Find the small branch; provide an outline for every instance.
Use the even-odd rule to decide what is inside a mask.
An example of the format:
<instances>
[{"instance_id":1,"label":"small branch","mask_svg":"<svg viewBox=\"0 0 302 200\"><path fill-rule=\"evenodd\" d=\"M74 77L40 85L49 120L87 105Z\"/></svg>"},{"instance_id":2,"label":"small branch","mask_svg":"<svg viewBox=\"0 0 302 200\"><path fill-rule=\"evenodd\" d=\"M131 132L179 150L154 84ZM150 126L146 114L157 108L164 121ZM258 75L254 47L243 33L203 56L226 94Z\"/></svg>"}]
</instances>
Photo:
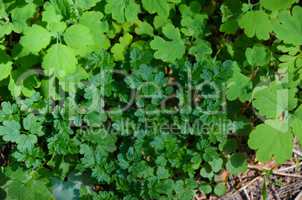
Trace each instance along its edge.
<instances>
[{"instance_id":1,"label":"small branch","mask_svg":"<svg viewBox=\"0 0 302 200\"><path fill-rule=\"evenodd\" d=\"M250 200L250 198L248 192L246 191L246 187L243 191L244 191L244 193L248 200Z\"/></svg>"},{"instance_id":2,"label":"small branch","mask_svg":"<svg viewBox=\"0 0 302 200\"><path fill-rule=\"evenodd\" d=\"M284 176L298 178L302 178L302 175L296 174L282 173L284 172L273 171L274 176L275 175Z\"/></svg>"},{"instance_id":3,"label":"small branch","mask_svg":"<svg viewBox=\"0 0 302 200\"><path fill-rule=\"evenodd\" d=\"M298 178L302 178L302 175L296 174L294 174L284 173L277 170L273 170L269 168L265 167L261 167L254 165L248 165L248 168L251 169L257 170L260 171L264 171L264 170L268 171L272 171L272 172L274 175L285 176Z\"/></svg>"},{"instance_id":4,"label":"small branch","mask_svg":"<svg viewBox=\"0 0 302 200\"><path fill-rule=\"evenodd\" d=\"M264 179L260 176L257 177L253 179L253 180L249 182L238 190L239 191L245 190L245 189L254 183L259 179L262 180L260 179Z\"/></svg>"},{"instance_id":5,"label":"small branch","mask_svg":"<svg viewBox=\"0 0 302 200\"><path fill-rule=\"evenodd\" d=\"M301 157L302 157L302 152L296 149L293 149L293 153Z\"/></svg>"},{"instance_id":6,"label":"small branch","mask_svg":"<svg viewBox=\"0 0 302 200\"><path fill-rule=\"evenodd\" d=\"M299 163L288 167L281 168L276 171L278 172L282 172L291 170L296 168L301 165L302 165L302 162Z\"/></svg>"}]
</instances>

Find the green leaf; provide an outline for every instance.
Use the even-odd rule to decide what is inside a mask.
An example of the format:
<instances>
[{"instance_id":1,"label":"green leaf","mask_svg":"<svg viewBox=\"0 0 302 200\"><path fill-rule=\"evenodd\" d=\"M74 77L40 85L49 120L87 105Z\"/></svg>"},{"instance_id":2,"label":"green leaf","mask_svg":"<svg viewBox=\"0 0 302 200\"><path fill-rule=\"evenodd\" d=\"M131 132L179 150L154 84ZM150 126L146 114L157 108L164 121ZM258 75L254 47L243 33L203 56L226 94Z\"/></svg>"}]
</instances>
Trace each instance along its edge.
<instances>
[{"instance_id":1,"label":"green leaf","mask_svg":"<svg viewBox=\"0 0 302 200\"><path fill-rule=\"evenodd\" d=\"M215 171L215 173L220 171L222 169L223 161L221 158L214 158L213 160L209 161L209 163L213 171L214 173Z\"/></svg>"},{"instance_id":2,"label":"green leaf","mask_svg":"<svg viewBox=\"0 0 302 200\"><path fill-rule=\"evenodd\" d=\"M179 30L172 25L173 24L169 24L163 27L163 31L164 35L170 40L166 40L158 36L155 36L153 40L150 43L151 48L155 50L154 56L155 58L163 60L163 61L173 63L178 59L182 58L185 52L185 47L184 43L181 38Z\"/></svg>"},{"instance_id":3,"label":"green leaf","mask_svg":"<svg viewBox=\"0 0 302 200\"><path fill-rule=\"evenodd\" d=\"M107 0L107 5L106 3L105 11L107 14L111 14L113 19L120 23L129 22L134 22L138 19L138 15L140 11L140 6L133 0Z\"/></svg>"},{"instance_id":4,"label":"green leaf","mask_svg":"<svg viewBox=\"0 0 302 200\"><path fill-rule=\"evenodd\" d=\"M42 123L41 119L36 116L32 114L28 114L23 120L23 125L24 129L29 131L30 133L38 136L42 136L44 135Z\"/></svg>"},{"instance_id":5,"label":"green leaf","mask_svg":"<svg viewBox=\"0 0 302 200\"><path fill-rule=\"evenodd\" d=\"M302 144L302 108L301 104L291 116L290 114L290 126L293 132L297 137L299 140L300 144Z\"/></svg>"},{"instance_id":6,"label":"green leaf","mask_svg":"<svg viewBox=\"0 0 302 200\"><path fill-rule=\"evenodd\" d=\"M110 42L105 33L109 31L109 26L107 22L106 21L102 21L103 15L101 12L92 11L88 11L88 12L83 13L80 18L79 23L87 27L88 27L94 38L94 49L98 49L103 48L101 49L106 49L110 47Z\"/></svg>"},{"instance_id":7,"label":"green leaf","mask_svg":"<svg viewBox=\"0 0 302 200\"><path fill-rule=\"evenodd\" d=\"M166 179L170 177L170 175L169 170L168 170L163 167L158 167L157 172L156 170L157 178L162 179Z\"/></svg>"},{"instance_id":8,"label":"green leaf","mask_svg":"<svg viewBox=\"0 0 302 200\"><path fill-rule=\"evenodd\" d=\"M119 38L119 43L117 43L111 48L111 52L113 53L114 60L117 61L121 61L125 59L124 55L125 55L127 47L131 44L133 37L131 34L127 33L126 34Z\"/></svg>"},{"instance_id":9,"label":"green leaf","mask_svg":"<svg viewBox=\"0 0 302 200\"><path fill-rule=\"evenodd\" d=\"M291 89L283 88L280 84L276 82L272 82L270 85L266 86L260 86L255 88L253 92L253 99L252 103L254 107L258 110L260 114L268 118L279 118L285 111L285 113L295 108L297 104L297 98L295 97L296 89Z\"/></svg>"},{"instance_id":10,"label":"green leaf","mask_svg":"<svg viewBox=\"0 0 302 200\"><path fill-rule=\"evenodd\" d=\"M19 123L16 121L4 121L3 124L3 126L0 126L0 135L3 136L3 140L9 142L16 142L20 135L20 131L21 127Z\"/></svg>"},{"instance_id":11,"label":"green leaf","mask_svg":"<svg viewBox=\"0 0 302 200\"><path fill-rule=\"evenodd\" d=\"M168 0L142 0L142 4L144 9L148 11L149 13L153 14L157 13L159 15L166 17L169 15L170 7L167 1Z\"/></svg>"},{"instance_id":12,"label":"green leaf","mask_svg":"<svg viewBox=\"0 0 302 200\"><path fill-rule=\"evenodd\" d=\"M137 23L137 28L135 29L135 33L139 35L147 35L152 36L154 35L153 31L153 27L148 23L149 22L143 21L144 22L140 21L138 22Z\"/></svg>"},{"instance_id":13,"label":"green leaf","mask_svg":"<svg viewBox=\"0 0 302 200\"><path fill-rule=\"evenodd\" d=\"M191 11L194 10L190 7L183 4L179 6L180 11L182 16L181 20L181 24L182 28L181 27L181 32L187 36L191 36L197 38L204 35L205 29L206 19L207 21L208 17L206 14L201 14Z\"/></svg>"},{"instance_id":14,"label":"green leaf","mask_svg":"<svg viewBox=\"0 0 302 200\"><path fill-rule=\"evenodd\" d=\"M53 44L48 50L46 55L44 56L42 66L45 70L48 76L53 74L60 78L63 78L75 72L77 68L77 60L73 51L71 48L65 45L61 44Z\"/></svg>"},{"instance_id":15,"label":"green leaf","mask_svg":"<svg viewBox=\"0 0 302 200\"><path fill-rule=\"evenodd\" d=\"M302 32L302 24L301 20L302 14L302 7L296 6L292 9L292 12L288 11L283 11L278 14L277 21L278 22L274 23L273 29L276 34L277 38L285 42L286 43L296 45L300 45L302 44L302 40L301 36Z\"/></svg>"},{"instance_id":16,"label":"green leaf","mask_svg":"<svg viewBox=\"0 0 302 200\"><path fill-rule=\"evenodd\" d=\"M205 194L210 194L212 192L212 188L211 185L210 185L206 183L202 183L199 188L200 188L201 191Z\"/></svg>"},{"instance_id":17,"label":"green leaf","mask_svg":"<svg viewBox=\"0 0 302 200\"><path fill-rule=\"evenodd\" d=\"M16 141L18 150L22 151L20 152L30 151L32 150L34 146L37 142L38 141L36 136L31 134L32 135L29 135L21 134L17 139Z\"/></svg>"},{"instance_id":18,"label":"green leaf","mask_svg":"<svg viewBox=\"0 0 302 200\"><path fill-rule=\"evenodd\" d=\"M245 155L241 153L234 153L229 159L227 163L226 162L226 167L229 172L234 175L239 175L237 174L242 173L246 171L248 166L247 163Z\"/></svg>"},{"instance_id":19,"label":"green leaf","mask_svg":"<svg viewBox=\"0 0 302 200\"><path fill-rule=\"evenodd\" d=\"M0 81L7 78L11 74L12 68L12 62L10 61L6 63L0 63Z\"/></svg>"},{"instance_id":20,"label":"green leaf","mask_svg":"<svg viewBox=\"0 0 302 200\"><path fill-rule=\"evenodd\" d=\"M259 161L264 162L268 161L272 159L276 160L278 163L282 163L289 159L292 154L293 142L293 138L292 134L288 132L288 124L286 121L274 120L268 120L263 124L258 125L250 134L248 142L249 147L256 150L256 157Z\"/></svg>"},{"instance_id":21,"label":"green leaf","mask_svg":"<svg viewBox=\"0 0 302 200\"><path fill-rule=\"evenodd\" d=\"M65 31L64 35L64 39L66 43L69 47L73 48L75 53L83 57L90 53L94 50L95 42L93 36L90 31L86 26L80 24L76 24L71 26Z\"/></svg>"},{"instance_id":22,"label":"green leaf","mask_svg":"<svg viewBox=\"0 0 302 200\"><path fill-rule=\"evenodd\" d=\"M75 0L75 3L77 7L83 10L87 10L93 7L99 2L102 0Z\"/></svg>"},{"instance_id":23,"label":"green leaf","mask_svg":"<svg viewBox=\"0 0 302 200\"><path fill-rule=\"evenodd\" d=\"M20 33L24 31L28 25L27 22L28 19L32 17L35 13L36 12L36 8L35 4L31 3L27 3L29 4L26 4L22 7L18 7L14 8L11 12L12 21L13 25L13 28L15 32Z\"/></svg>"},{"instance_id":24,"label":"green leaf","mask_svg":"<svg viewBox=\"0 0 302 200\"><path fill-rule=\"evenodd\" d=\"M0 39L2 39L5 35L9 35L13 30L13 25L10 23L6 23L4 24L0 23Z\"/></svg>"},{"instance_id":25,"label":"green leaf","mask_svg":"<svg viewBox=\"0 0 302 200\"><path fill-rule=\"evenodd\" d=\"M107 120L107 116L105 112L91 112L90 114L89 112L85 118L85 121L86 119L88 125L92 127L101 127L103 123Z\"/></svg>"},{"instance_id":26,"label":"green leaf","mask_svg":"<svg viewBox=\"0 0 302 200\"><path fill-rule=\"evenodd\" d=\"M44 6L44 10L42 14L42 21L47 23L47 29L52 32L57 33L63 33L67 26L66 23L61 21L63 19L62 15L58 12L54 5L49 3L45 3Z\"/></svg>"},{"instance_id":27,"label":"green leaf","mask_svg":"<svg viewBox=\"0 0 302 200\"><path fill-rule=\"evenodd\" d=\"M264 66L268 64L270 59L269 56L268 49L261 45L255 45L251 48L247 48L245 52L246 57L248 62L251 66Z\"/></svg>"},{"instance_id":28,"label":"green leaf","mask_svg":"<svg viewBox=\"0 0 302 200\"><path fill-rule=\"evenodd\" d=\"M233 101L237 99L237 98L241 101L243 102L249 100L251 95L250 96L250 91L252 88L252 83L249 77L248 77L241 73L240 69L237 63L235 64L233 64L233 74L231 78L227 81L227 87L226 96L228 100Z\"/></svg>"},{"instance_id":29,"label":"green leaf","mask_svg":"<svg viewBox=\"0 0 302 200\"><path fill-rule=\"evenodd\" d=\"M268 15L264 12L264 11L261 10L257 11L249 11L244 14L239 20L239 26L244 29L245 34L249 37L254 37L255 35L258 39L262 40L266 40L269 39L270 35L269 35L272 31L273 27Z\"/></svg>"},{"instance_id":30,"label":"green leaf","mask_svg":"<svg viewBox=\"0 0 302 200\"><path fill-rule=\"evenodd\" d=\"M31 180L25 183L20 181L15 180L8 182L7 189L7 195L6 199L9 200L42 200L40 199L47 200L54 200L54 198L50 191L48 189L46 185L43 181L37 180Z\"/></svg>"},{"instance_id":31,"label":"green leaf","mask_svg":"<svg viewBox=\"0 0 302 200\"><path fill-rule=\"evenodd\" d=\"M31 27L26 28L24 32L24 36L22 37L21 38L20 44L28 51L33 53L34 54L38 54L39 52L40 51L45 48L49 45L51 39L51 35L46 29L41 26L37 25L34 25Z\"/></svg>"},{"instance_id":32,"label":"green leaf","mask_svg":"<svg viewBox=\"0 0 302 200\"><path fill-rule=\"evenodd\" d=\"M226 187L224 183L220 183L216 185L214 189L214 193L218 196L222 196L227 191Z\"/></svg>"},{"instance_id":33,"label":"green leaf","mask_svg":"<svg viewBox=\"0 0 302 200\"><path fill-rule=\"evenodd\" d=\"M260 0L260 5L266 9L273 11L277 11L283 9L288 9L292 4L296 2L296 0Z\"/></svg>"}]
</instances>

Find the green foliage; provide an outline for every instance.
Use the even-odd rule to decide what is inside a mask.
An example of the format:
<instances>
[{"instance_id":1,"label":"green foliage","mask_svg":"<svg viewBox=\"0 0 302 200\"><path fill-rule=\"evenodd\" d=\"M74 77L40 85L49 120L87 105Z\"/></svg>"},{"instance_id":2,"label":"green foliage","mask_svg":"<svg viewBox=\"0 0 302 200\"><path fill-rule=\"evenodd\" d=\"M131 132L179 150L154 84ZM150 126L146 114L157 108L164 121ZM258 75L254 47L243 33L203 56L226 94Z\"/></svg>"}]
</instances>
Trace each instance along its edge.
<instances>
[{"instance_id":1,"label":"green foliage","mask_svg":"<svg viewBox=\"0 0 302 200\"><path fill-rule=\"evenodd\" d=\"M18 1L0 0L0 145L1 181L0 192L6 196L0 199L16 200L47 199L128 200L149 199L174 200L192 199L197 190L209 196L220 196L229 191L220 176L226 171L233 176L247 171L249 148L257 153L255 161L265 162L272 160L282 163L291 158L294 138L302 142L301 70L302 66L301 38L302 32L302 7L294 0L262 0L258 1L228 0L221 1L175 0L24 0Z\"/></svg>"}]
</instances>

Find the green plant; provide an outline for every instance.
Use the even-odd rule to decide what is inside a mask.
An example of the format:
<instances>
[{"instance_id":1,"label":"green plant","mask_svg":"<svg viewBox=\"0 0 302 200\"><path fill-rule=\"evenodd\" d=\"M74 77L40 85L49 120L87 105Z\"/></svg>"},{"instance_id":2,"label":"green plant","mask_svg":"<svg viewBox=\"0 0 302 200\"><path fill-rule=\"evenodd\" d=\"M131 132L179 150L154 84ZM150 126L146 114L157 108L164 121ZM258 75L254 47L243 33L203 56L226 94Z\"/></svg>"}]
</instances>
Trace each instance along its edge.
<instances>
[{"instance_id":1,"label":"green plant","mask_svg":"<svg viewBox=\"0 0 302 200\"><path fill-rule=\"evenodd\" d=\"M4 198L17 200L40 199L191 199L197 190L209 195L222 196L227 190L220 173L226 170L234 176L247 170L246 147L241 143L246 141L251 149L256 150L256 160L263 162L274 159L280 164L291 157L294 136L301 140L302 117L300 103L301 55L302 7L294 0L267 0L253 1L225 0L220 3L215 1L175 0L20 0L0 0L0 86L1 90L0 131L0 153L6 153L0 159L4 179L0 191ZM243 140L238 140L237 135L243 136Z\"/></svg>"}]
</instances>

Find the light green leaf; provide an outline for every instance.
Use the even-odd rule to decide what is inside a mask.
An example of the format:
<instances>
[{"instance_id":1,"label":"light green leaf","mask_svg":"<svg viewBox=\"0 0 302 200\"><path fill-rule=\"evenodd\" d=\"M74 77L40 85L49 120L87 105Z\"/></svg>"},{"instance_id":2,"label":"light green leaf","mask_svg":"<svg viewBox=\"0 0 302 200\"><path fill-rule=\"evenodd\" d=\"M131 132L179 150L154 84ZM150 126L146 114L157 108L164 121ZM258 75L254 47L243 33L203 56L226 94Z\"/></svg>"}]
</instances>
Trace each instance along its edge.
<instances>
[{"instance_id":1,"label":"light green leaf","mask_svg":"<svg viewBox=\"0 0 302 200\"><path fill-rule=\"evenodd\" d=\"M36 8L35 4L31 3L27 3L22 7L18 7L14 8L11 12L12 22L14 27L13 28L15 32L19 33L23 32L28 25L27 22L28 19L32 17L35 13L36 12Z\"/></svg>"},{"instance_id":2,"label":"light green leaf","mask_svg":"<svg viewBox=\"0 0 302 200\"><path fill-rule=\"evenodd\" d=\"M9 34L11 33L13 29L13 25L10 23L3 23L5 24L0 23L0 39L4 37L4 36Z\"/></svg>"},{"instance_id":3,"label":"light green leaf","mask_svg":"<svg viewBox=\"0 0 302 200\"><path fill-rule=\"evenodd\" d=\"M156 13L161 16L166 17L169 15L170 7L167 1L168 0L142 0L142 4L145 10L152 14Z\"/></svg>"},{"instance_id":4,"label":"light green leaf","mask_svg":"<svg viewBox=\"0 0 302 200\"><path fill-rule=\"evenodd\" d=\"M269 120L264 123L257 126L250 134L248 142L249 147L256 150L256 157L259 161L264 162L268 161L272 159L276 160L278 163L282 163L289 159L290 159L292 153L293 143L293 138L292 134L288 132L288 127L287 129L288 124L286 121L274 120Z\"/></svg>"},{"instance_id":5,"label":"light green leaf","mask_svg":"<svg viewBox=\"0 0 302 200\"><path fill-rule=\"evenodd\" d=\"M302 14L302 7L296 6L295 5L290 15L290 11L284 11L280 12L277 18L277 22L275 23L274 24L273 29L276 34L277 38L287 43L295 45L302 45L302 36L301 38L302 30L302 20L301 22Z\"/></svg>"},{"instance_id":6,"label":"light green leaf","mask_svg":"<svg viewBox=\"0 0 302 200\"><path fill-rule=\"evenodd\" d=\"M273 81L270 85L266 86L264 86L256 87L253 92L253 99L252 103L254 107L258 110L260 114L268 118L279 118L284 113L286 113L291 110L295 108L297 104L297 98L295 97L296 93L296 89L290 89L284 88L279 84Z\"/></svg>"},{"instance_id":7,"label":"light green leaf","mask_svg":"<svg viewBox=\"0 0 302 200\"><path fill-rule=\"evenodd\" d=\"M23 125L24 129L29 131L32 134L40 136L44 135L43 130L42 132L43 127L42 126L41 119L36 116L32 114L30 114L26 116L23 120Z\"/></svg>"},{"instance_id":8,"label":"light green leaf","mask_svg":"<svg viewBox=\"0 0 302 200\"><path fill-rule=\"evenodd\" d=\"M260 0L260 5L265 8L272 11L277 11L283 9L288 9L292 4L296 2L296 0Z\"/></svg>"},{"instance_id":9,"label":"light green leaf","mask_svg":"<svg viewBox=\"0 0 302 200\"><path fill-rule=\"evenodd\" d=\"M44 57L43 61L42 66L45 70L48 76L49 75L55 74L58 78L63 78L75 72L77 68L77 60L74 53L72 49L62 44L54 44L48 49L47 53Z\"/></svg>"},{"instance_id":10,"label":"light green leaf","mask_svg":"<svg viewBox=\"0 0 302 200\"><path fill-rule=\"evenodd\" d=\"M13 97L18 97L20 95L22 90L22 86L20 86L16 84L14 78L13 80L12 76L10 76L10 80L9 83L8 88L10 91Z\"/></svg>"},{"instance_id":11,"label":"light green leaf","mask_svg":"<svg viewBox=\"0 0 302 200\"><path fill-rule=\"evenodd\" d=\"M245 52L246 58L248 63L252 66L264 66L268 64L269 62L270 57L269 56L268 49L261 45L255 45L251 48L247 48Z\"/></svg>"},{"instance_id":12,"label":"light green leaf","mask_svg":"<svg viewBox=\"0 0 302 200\"><path fill-rule=\"evenodd\" d=\"M262 10L257 10L259 11L249 11L244 14L239 20L239 26L244 29L245 34L249 37L254 37L255 35L258 39L262 40L266 40L269 39L270 35L269 35L272 31L273 27L268 15Z\"/></svg>"},{"instance_id":13,"label":"light green leaf","mask_svg":"<svg viewBox=\"0 0 302 200\"><path fill-rule=\"evenodd\" d=\"M138 15L140 11L140 6L133 0L107 0L107 5L106 3L105 11L107 14L111 14L113 19L120 23L129 22L133 22L137 20L138 19Z\"/></svg>"},{"instance_id":14,"label":"light green leaf","mask_svg":"<svg viewBox=\"0 0 302 200\"><path fill-rule=\"evenodd\" d=\"M207 41L201 39L197 39L195 42L194 46L192 46L189 50L189 54L194 55L197 61L198 60L203 60L205 56L210 56L212 53L211 44Z\"/></svg>"},{"instance_id":15,"label":"light green leaf","mask_svg":"<svg viewBox=\"0 0 302 200\"><path fill-rule=\"evenodd\" d=\"M50 191L49 191L45 182L44 181L31 179L32 180L26 181L28 180L13 180L8 182L6 192L7 190L7 195L6 199L9 200L42 200L40 199L47 200L54 200L54 198Z\"/></svg>"},{"instance_id":16,"label":"light green leaf","mask_svg":"<svg viewBox=\"0 0 302 200\"><path fill-rule=\"evenodd\" d=\"M211 167L214 172L218 172L222 169L223 161L221 158L214 158L213 160L209 161L209 163Z\"/></svg>"},{"instance_id":17,"label":"light green leaf","mask_svg":"<svg viewBox=\"0 0 302 200\"><path fill-rule=\"evenodd\" d=\"M79 23L87 27L88 27L94 38L94 43L95 49L106 49L110 47L110 42L106 35L104 33L109 31L109 26L107 22L106 21L102 21L103 15L101 12L92 11L88 11L84 13L83 13L80 18Z\"/></svg>"},{"instance_id":18,"label":"light green leaf","mask_svg":"<svg viewBox=\"0 0 302 200\"><path fill-rule=\"evenodd\" d=\"M227 81L227 87L226 96L228 100L233 101L239 98L239 100L243 102L249 100L251 95L250 96L250 91L252 88L252 83L249 77L248 77L241 73L241 71L238 65L237 64L233 64L233 74L231 78Z\"/></svg>"},{"instance_id":19,"label":"light green leaf","mask_svg":"<svg viewBox=\"0 0 302 200\"><path fill-rule=\"evenodd\" d=\"M227 189L224 183L220 183L216 185L214 189L214 193L218 196L222 196L227 190Z\"/></svg>"},{"instance_id":20,"label":"light green leaf","mask_svg":"<svg viewBox=\"0 0 302 200\"><path fill-rule=\"evenodd\" d=\"M31 134L29 135L21 134L17 139L16 141L18 150L22 152L27 151L28 151L32 150L34 146L37 142L38 141L36 136Z\"/></svg>"},{"instance_id":21,"label":"light green leaf","mask_svg":"<svg viewBox=\"0 0 302 200\"><path fill-rule=\"evenodd\" d=\"M179 30L172 25L173 24L169 24L163 27L163 31L164 35L170 40L166 40L158 36L155 36L153 40L150 43L151 48L155 50L154 56L155 58L163 60L163 61L173 63L178 59L182 58L185 52L185 47L184 43L181 38Z\"/></svg>"},{"instance_id":22,"label":"light green leaf","mask_svg":"<svg viewBox=\"0 0 302 200\"><path fill-rule=\"evenodd\" d=\"M290 125L293 132L297 137L299 140L300 144L302 144L302 108L301 104L291 116L290 114Z\"/></svg>"},{"instance_id":23,"label":"light green leaf","mask_svg":"<svg viewBox=\"0 0 302 200\"><path fill-rule=\"evenodd\" d=\"M72 25L72 26L68 28L64 34L64 39L68 46L74 49L74 52L79 55L84 57L85 56L90 53L94 50L95 44L94 38L89 29L85 26L80 24L75 24L77 25Z\"/></svg>"},{"instance_id":24,"label":"light green leaf","mask_svg":"<svg viewBox=\"0 0 302 200\"><path fill-rule=\"evenodd\" d=\"M0 63L0 81L7 78L11 73L12 67L12 62L10 61L6 63Z\"/></svg>"},{"instance_id":25,"label":"light green leaf","mask_svg":"<svg viewBox=\"0 0 302 200\"><path fill-rule=\"evenodd\" d=\"M99 2L102 0L75 0L75 3L77 7L83 10L87 10L93 7Z\"/></svg>"},{"instance_id":26,"label":"light green leaf","mask_svg":"<svg viewBox=\"0 0 302 200\"><path fill-rule=\"evenodd\" d=\"M27 50L35 54L36 54L40 53L38 52L45 48L49 45L51 39L51 35L46 29L41 26L37 25L34 25L31 27L26 28L24 32L24 36L22 37L21 38L20 44Z\"/></svg>"},{"instance_id":27,"label":"light green leaf","mask_svg":"<svg viewBox=\"0 0 302 200\"><path fill-rule=\"evenodd\" d=\"M139 35L147 35L152 36L154 35L153 30L153 28L148 22L144 21L140 21L138 22L137 23L137 28L135 29L135 33Z\"/></svg>"},{"instance_id":28,"label":"light green leaf","mask_svg":"<svg viewBox=\"0 0 302 200\"><path fill-rule=\"evenodd\" d=\"M181 17L181 27L182 25L181 32L183 33L187 36L191 36L197 38L198 38L204 34L206 21L208 17L206 14L200 14L192 11L192 8L183 4L179 6L180 11L182 16Z\"/></svg>"},{"instance_id":29,"label":"light green leaf","mask_svg":"<svg viewBox=\"0 0 302 200\"><path fill-rule=\"evenodd\" d=\"M119 61L120 61L124 60L124 56L126 51L126 48L131 44L133 37L133 36L128 33L126 33L126 34L119 38L119 43L117 43L111 48L111 52L113 53L114 60Z\"/></svg>"},{"instance_id":30,"label":"light green leaf","mask_svg":"<svg viewBox=\"0 0 302 200\"><path fill-rule=\"evenodd\" d=\"M67 26L66 23L61 21L63 17L61 15L52 4L48 3L45 3L44 6L44 10L42 14L42 21L43 21L47 23L47 29L52 32L57 33L63 33Z\"/></svg>"},{"instance_id":31,"label":"light green leaf","mask_svg":"<svg viewBox=\"0 0 302 200\"><path fill-rule=\"evenodd\" d=\"M16 142L20 135L20 131L21 127L19 123L16 121L4 121L3 124L3 126L0 126L0 135L3 136L3 140L9 142Z\"/></svg>"}]
</instances>

